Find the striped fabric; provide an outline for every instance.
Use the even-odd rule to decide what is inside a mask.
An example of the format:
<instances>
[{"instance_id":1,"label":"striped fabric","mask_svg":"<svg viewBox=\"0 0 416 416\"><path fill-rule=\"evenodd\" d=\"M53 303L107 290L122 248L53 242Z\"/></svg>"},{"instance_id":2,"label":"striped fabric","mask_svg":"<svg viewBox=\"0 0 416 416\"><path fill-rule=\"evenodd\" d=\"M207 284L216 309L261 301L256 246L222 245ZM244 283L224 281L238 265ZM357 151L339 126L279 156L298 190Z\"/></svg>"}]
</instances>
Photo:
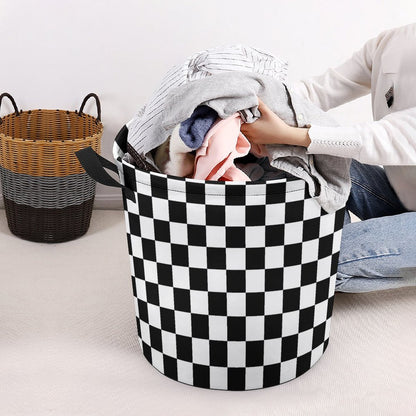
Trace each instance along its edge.
<instances>
[{"instance_id":1,"label":"striped fabric","mask_svg":"<svg viewBox=\"0 0 416 416\"><path fill-rule=\"evenodd\" d=\"M253 48L240 45L233 45L235 46L224 47L207 50L197 53L189 58L181 65L175 66L167 73L160 86L153 96L147 106L143 107L128 125L129 131L128 139L129 147L139 154L143 154L144 144L148 139L147 133L157 118L164 110L166 97L171 89L178 87L186 83L200 79L223 72L230 71L243 71L252 72L273 77L281 81L285 81L287 73L287 62L266 53Z\"/></svg>"}]
</instances>

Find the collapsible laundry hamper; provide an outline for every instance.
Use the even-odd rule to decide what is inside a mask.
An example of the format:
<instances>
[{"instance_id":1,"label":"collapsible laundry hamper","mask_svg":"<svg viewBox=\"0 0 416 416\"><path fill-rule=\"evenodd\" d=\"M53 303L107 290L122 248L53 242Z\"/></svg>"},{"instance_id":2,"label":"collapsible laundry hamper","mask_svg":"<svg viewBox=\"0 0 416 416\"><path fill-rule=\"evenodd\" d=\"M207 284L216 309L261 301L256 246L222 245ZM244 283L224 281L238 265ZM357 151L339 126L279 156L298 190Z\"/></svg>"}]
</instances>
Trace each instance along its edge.
<instances>
[{"instance_id":1,"label":"collapsible laundry hamper","mask_svg":"<svg viewBox=\"0 0 416 416\"><path fill-rule=\"evenodd\" d=\"M315 200L309 196L303 180L288 178L261 182L219 182L188 179L139 170L121 158L126 148L127 127L123 127L117 138L114 147L122 185L105 172L103 166L117 172L117 167L88 148L76 153L86 170L103 184L122 187L139 340L144 356L159 371L172 379L199 387L228 390L248 390L277 385L300 376L314 365L328 346L344 208L328 215Z\"/></svg>"},{"instance_id":2,"label":"collapsible laundry hamper","mask_svg":"<svg viewBox=\"0 0 416 416\"><path fill-rule=\"evenodd\" d=\"M75 155L75 151L91 146L95 151L100 152L100 142L103 130L99 98L93 93L86 96L82 103L79 111L51 110L41 110L19 111L12 96L4 92L0 97L0 102L5 97L11 99L15 112L0 119L0 174L4 203L9 227L12 233L24 239L40 242L61 242L71 240L85 234L89 227L95 193L95 182L85 172ZM83 112L84 105L90 97L95 97L98 111L97 119Z\"/></svg>"}]
</instances>

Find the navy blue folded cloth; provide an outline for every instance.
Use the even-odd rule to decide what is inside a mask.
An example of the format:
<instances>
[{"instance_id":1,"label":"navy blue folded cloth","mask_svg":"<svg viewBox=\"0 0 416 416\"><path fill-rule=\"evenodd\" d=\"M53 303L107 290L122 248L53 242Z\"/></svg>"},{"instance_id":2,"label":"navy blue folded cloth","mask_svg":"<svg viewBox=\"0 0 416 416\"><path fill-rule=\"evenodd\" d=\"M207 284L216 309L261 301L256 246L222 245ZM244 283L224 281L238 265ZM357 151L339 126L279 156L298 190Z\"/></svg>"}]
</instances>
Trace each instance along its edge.
<instances>
[{"instance_id":1,"label":"navy blue folded cloth","mask_svg":"<svg viewBox=\"0 0 416 416\"><path fill-rule=\"evenodd\" d=\"M197 107L189 118L180 124L179 134L185 145L194 150L201 146L207 133L214 123L218 118L217 112L208 106L202 105Z\"/></svg>"}]
</instances>

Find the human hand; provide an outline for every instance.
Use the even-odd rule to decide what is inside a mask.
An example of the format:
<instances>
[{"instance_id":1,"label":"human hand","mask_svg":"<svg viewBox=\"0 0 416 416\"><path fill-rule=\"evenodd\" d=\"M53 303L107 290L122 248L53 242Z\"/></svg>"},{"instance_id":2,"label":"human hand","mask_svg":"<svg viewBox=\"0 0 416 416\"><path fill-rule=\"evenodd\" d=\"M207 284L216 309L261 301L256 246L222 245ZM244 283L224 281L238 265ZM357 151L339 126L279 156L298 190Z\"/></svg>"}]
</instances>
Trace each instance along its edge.
<instances>
[{"instance_id":1,"label":"human hand","mask_svg":"<svg viewBox=\"0 0 416 416\"><path fill-rule=\"evenodd\" d=\"M258 108L261 114L260 118L252 123L243 123L241 127L241 131L252 144L273 144L284 143L284 139L288 134L289 126L282 120L262 101L258 99L259 103Z\"/></svg>"},{"instance_id":2,"label":"human hand","mask_svg":"<svg viewBox=\"0 0 416 416\"><path fill-rule=\"evenodd\" d=\"M286 144L303 146L307 147L310 143L310 139L308 135L308 129L292 127L287 124L279 117L262 101L258 99L259 103L258 108L261 114L260 118L252 123L243 123L241 126L241 131L252 144L260 145L263 144Z\"/></svg>"}]
</instances>

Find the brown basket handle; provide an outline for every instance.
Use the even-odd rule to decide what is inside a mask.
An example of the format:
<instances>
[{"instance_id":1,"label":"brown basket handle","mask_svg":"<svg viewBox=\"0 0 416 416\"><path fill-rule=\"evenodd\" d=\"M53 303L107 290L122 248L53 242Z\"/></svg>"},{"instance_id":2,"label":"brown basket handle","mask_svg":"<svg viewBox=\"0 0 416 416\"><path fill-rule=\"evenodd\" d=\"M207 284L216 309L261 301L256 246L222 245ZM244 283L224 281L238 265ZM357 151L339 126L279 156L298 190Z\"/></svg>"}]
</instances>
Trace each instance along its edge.
<instances>
[{"instance_id":1,"label":"brown basket handle","mask_svg":"<svg viewBox=\"0 0 416 416\"><path fill-rule=\"evenodd\" d=\"M95 98L97 107L97 118L96 120L101 122L101 107L100 102L98 96L94 93L89 93L84 99L81 105L79 112L79 116L82 116L84 107L88 99L92 97Z\"/></svg>"},{"instance_id":2,"label":"brown basket handle","mask_svg":"<svg viewBox=\"0 0 416 416\"><path fill-rule=\"evenodd\" d=\"M1 103L3 98L5 97L9 98L15 110L15 115L18 116L19 116L19 111L15 102L14 98L8 93L2 93L0 96L0 109L1 107ZM0 118L0 124L2 124L2 118Z\"/></svg>"}]
</instances>

